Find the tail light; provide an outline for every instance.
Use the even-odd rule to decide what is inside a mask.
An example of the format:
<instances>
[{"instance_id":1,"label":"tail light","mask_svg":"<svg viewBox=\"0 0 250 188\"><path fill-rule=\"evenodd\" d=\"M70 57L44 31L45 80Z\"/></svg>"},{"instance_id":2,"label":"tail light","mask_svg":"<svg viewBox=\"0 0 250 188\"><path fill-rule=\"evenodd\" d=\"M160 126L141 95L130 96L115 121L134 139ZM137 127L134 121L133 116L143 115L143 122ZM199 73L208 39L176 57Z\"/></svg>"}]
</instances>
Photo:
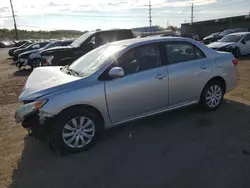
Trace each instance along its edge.
<instances>
[{"instance_id":1,"label":"tail light","mask_svg":"<svg viewBox=\"0 0 250 188\"><path fill-rule=\"evenodd\" d=\"M232 61L232 62L235 66L238 65L238 59L234 58Z\"/></svg>"}]
</instances>

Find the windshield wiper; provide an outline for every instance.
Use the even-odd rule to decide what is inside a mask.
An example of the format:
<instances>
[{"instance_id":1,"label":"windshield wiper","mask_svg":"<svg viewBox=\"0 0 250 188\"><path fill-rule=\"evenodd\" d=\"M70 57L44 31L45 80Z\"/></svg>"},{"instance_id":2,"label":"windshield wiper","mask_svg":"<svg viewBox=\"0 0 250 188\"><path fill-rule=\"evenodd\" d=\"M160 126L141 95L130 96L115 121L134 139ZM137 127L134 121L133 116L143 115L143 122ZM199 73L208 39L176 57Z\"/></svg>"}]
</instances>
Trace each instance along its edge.
<instances>
[{"instance_id":1,"label":"windshield wiper","mask_svg":"<svg viewBox=\"0 0 250 188\"><path fill-rule=\"evenodd\" d=\"M79 76L79 73L72 69L69 69L69 65L67 65L63 67L62 66L63 70L65 70L66 73L71 75L78 76Z\"/></svg>"}]
</instances>

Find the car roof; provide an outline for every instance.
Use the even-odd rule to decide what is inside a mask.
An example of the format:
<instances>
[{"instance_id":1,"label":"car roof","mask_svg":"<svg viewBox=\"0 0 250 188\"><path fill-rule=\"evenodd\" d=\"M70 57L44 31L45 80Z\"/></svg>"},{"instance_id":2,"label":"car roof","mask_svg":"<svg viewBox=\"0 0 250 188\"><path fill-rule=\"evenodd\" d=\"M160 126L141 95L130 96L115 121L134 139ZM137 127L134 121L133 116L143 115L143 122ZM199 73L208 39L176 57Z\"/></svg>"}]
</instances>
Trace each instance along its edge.
<instances>
[{"instance_id":1,"label":"car roof","mask_svg":"<svg viewBox=\"0 0 250 188\"><path fill-rule=\"evenodd\" d=\"M188 38L178 37L167 36L165 37L157 36L154 36L150 37L138 38L128 39L114 42L111 44L119 45L123 45L128 46L138 44L144 44L142 43L147 44L153 42L158 42L175 41L195 41L193 40Z\"/></svg>"},{"instance_id":2,"label":"car roof","mask_svg":"<svg viewBox=\"0 0 250 188\"><path fill-rule=\"evenodd\" d=\"M232 33L228 35L245 35L250 34L250 32L238 32L236 33Z\"/></svg>"}]
</instances>

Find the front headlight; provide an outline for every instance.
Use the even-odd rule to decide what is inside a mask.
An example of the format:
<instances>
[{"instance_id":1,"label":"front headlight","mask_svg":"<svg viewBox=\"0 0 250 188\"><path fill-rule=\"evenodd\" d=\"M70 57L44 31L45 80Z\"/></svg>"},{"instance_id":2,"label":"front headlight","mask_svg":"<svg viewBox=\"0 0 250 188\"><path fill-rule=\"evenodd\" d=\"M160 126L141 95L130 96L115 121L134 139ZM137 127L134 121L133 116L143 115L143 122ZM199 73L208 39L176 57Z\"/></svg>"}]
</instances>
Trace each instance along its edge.
<instances>
[{"instance_id":1,"label":"front headlight","mask_svg":"<svg viewBox=\"0 0 250 188\"><path fill-rule=\"evenodd\" d=\"M24 119L25 116L31 115L35 113L45 104L46 104L47 100L39 100L41 101L37 101L26 104L17 109L16 114L16 116L20 119Z\"/></svg>"},{"instance_id":2,"label":"front headlight","mask_svg":"<svg viewBox=\"0 0 250 188\"><path fill-rule=\"evenodd\" d=\"M221 48L217 49L220 51L231 51L233 47L231 46L226 46Z\"/></svg>"},{"instance_id":3,"label":"front headlight","mask_svg":"<svg viewBox=\"0 0 250 188\"><path fill-rule=\"evenodd\" d=\"M54 57L55 56L43 56L44 59L46 59L46 64L52 65L51 64L53 63L51 63Z\"/></svg>"}]
</instances>

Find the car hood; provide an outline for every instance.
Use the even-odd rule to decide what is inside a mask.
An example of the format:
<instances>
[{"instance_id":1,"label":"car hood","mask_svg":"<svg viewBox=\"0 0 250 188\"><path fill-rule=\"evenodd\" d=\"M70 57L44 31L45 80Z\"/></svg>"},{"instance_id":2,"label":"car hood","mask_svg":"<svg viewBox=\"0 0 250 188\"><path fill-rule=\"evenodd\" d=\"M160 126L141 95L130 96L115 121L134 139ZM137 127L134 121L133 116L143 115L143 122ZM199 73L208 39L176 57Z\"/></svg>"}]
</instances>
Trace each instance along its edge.
<instances>
[{"instance_id":1,"label":"car hood","mask_svg":"<svg viewBox=\"0 0 250 188\"><path fill-rule=\"evenodd\" d=\"M75 84L78 80L82 79L82 77L77 77L70 75L66 74L59 69L62 67L57 66L53 67L53 66L49 67L43 67L35 68L31 74L28 78L23 90L19 98L22 101L33 100L37 98L41 97L45 95L59 91L63 89L69 88L71 84Z\"/></svg>"},{"instance_id":2,"label":"car hood","mask_svg":"<svg viewBox=\"0 0 250 188\"><path fill-rule=\"evenodd\" d=\"M217 38L219 34L213 34L211 35L210 35L204 38L204 40L208 39Z\"/></svg>"},{"instance_id":3,"label":"car hood","mask_svg":"<svg viewBox=\"0 0 250 188\"><path fill-rule=\"evenodd\" d=\"M60 51L66 51L73 48L72 46L59 46L57 47L49 48L41 51L40 53L41 55L45 55Z\"/></svg>"},{"instance_id":4,"label":"car hood","mask_svg":"<svg viewBox=\"0 0 250 188\"><path fill-rule=\"evenodd\" d=\"M216 49L224 47L235 44L235 42L216 42L212 43L206 46L210 47L208 48L212 48Z\"/></svg>"}]
</instances>

